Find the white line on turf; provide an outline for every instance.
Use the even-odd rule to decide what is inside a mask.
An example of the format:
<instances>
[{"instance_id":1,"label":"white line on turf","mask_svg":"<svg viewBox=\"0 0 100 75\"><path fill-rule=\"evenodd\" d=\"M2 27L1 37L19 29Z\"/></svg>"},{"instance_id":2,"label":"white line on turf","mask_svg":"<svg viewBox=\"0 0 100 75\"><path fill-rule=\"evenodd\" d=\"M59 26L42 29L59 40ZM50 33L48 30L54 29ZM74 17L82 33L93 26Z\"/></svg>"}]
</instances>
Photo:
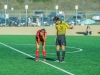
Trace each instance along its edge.
<instances>
[{"instance_id":1,"label":"white line on turf","mask_svg":"<svg viewBox=\"0 0 100 75\"><path fill-rule=\"evenodd\" d=\"M79 50L78 51L66 52L67 53L73 53L80 52L84 49L79 48L66 46L67 48L71 48ZM22 45L37 45L35 44L23 44L11 43L7 43L9 44ZM45 45L48 46L56 46L54 45ZM56 54L54 53L46 53L49 54Z\"/></svg>"},{"instance_id":2,"label":"white line on turf","mask_svg":"<svg viewBox=\"0 0 100 75\"><path fill-rule=\"evenodd\" d=\"M0 42L0 44L5 46L13 50L25 55L33 58L34 57L30 55L21 51L14 48L5 44Z\"/></svg>"},{"instance_id":3,"label":"white line on turf","mask_svg":"<svg viewBox=\"0 0 100 75\"><path fill-rule=\"evenodd\" d=\"M78 50L79 51L67 52L65 53L75 53L80 52L84 49L77 48ZM48 54L50 54L53 55L57 53L45 53ZM34 55L36 54L31 54ZM41 53L40 55L42 55Z\"/></svg>"},{"instance_id":4,"label":"white line on turf","mask_svg":"<svg viewBox=\"0 0 100 75\"><path fill-rule=\"evenodd\" d=\"M45 62L41 60L38 61L42 61L41 62L48 65L61 71L67 74L72 75L76 75L72 73L60 68L49 63ZM0 44L13 50L25 55L31 57L32 58L36 58L26 53L12 47L0 42Z\"/></svg>"}]
</instances>

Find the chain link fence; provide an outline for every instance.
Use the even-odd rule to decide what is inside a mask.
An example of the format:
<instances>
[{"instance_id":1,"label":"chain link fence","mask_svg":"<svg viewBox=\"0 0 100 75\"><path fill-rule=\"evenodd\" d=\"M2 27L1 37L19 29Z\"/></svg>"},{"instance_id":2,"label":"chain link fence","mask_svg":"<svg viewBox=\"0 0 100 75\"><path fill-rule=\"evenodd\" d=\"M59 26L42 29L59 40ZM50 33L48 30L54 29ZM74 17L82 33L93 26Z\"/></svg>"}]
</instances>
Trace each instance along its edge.
<instances>
[{"instance_id":1,"label":"chain link fence","mask_svg":"<svg viewBox=\"0 0 100 75\"><path fill-rule=\"evenodd\" d=\"M3 18L7 17L6 18L13 17L17 17L20 21L21 19L22 18L31 17L35 15L35 11L43 11L43 13L47 18L48 16L51 12L59 12L60 10L55 11L57 10L12 10L2 9L0 10L1 14L5 17ZM76 15L76 11L62 11L65 13L64 17L64 21L65 21L69 18L73 16L75 13ZM95 11L97 12L93 11L84 11L85 14L87 19L91 19L92 18L92 14L95 13L100 13L100 11ZM77 11L77 13L81 13L83 11ZM27 24L24 26L29 26ZM43 26L42 24L41 26ZM7 16L6 15L7 13ZM6 26L6 25L5 24L5 26Z\"/></svg>"}]
</instances>

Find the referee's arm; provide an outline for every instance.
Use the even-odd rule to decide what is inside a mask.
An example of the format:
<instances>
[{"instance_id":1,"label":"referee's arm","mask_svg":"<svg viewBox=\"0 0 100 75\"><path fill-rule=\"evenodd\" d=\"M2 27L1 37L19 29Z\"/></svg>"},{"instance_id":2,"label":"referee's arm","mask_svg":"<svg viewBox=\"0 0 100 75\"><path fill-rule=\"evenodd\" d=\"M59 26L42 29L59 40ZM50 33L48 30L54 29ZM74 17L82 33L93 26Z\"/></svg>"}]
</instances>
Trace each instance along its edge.
<instances>
[{"instance_id":1,"label":"referee's arm","mask_svg":"<svg viewBox=\"0 0 100 75\"><path fill-rule=\"evenodd\" d=\"M66 22L66 27L69 29L73 29L75 27L71 26L69 26Z\"/></svg>"},{"instance_id":2,"label":"referee's arm","mask_svg":"<svg viewBox=\"0 0 100 75\"><path fill-rule=\"evenodd\" d=\"M71 26L70 25L70 29L73 29L75 27Z\"/></svg>"}]
</instances>

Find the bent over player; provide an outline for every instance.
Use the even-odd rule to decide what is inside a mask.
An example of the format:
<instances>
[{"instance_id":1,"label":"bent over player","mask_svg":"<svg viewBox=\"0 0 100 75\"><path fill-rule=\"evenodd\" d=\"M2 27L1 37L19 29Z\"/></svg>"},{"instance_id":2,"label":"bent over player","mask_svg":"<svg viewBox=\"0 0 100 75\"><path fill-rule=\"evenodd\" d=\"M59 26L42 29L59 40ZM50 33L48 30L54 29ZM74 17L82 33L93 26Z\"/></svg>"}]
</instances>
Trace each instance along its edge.
<instances>
[{"instance_id":1,"label":"bent over player","mask_svg":"<svg viewBox=\"0 0 100 75\"><path fill-rule=\"evenodd\" d=\"M44 28L42 29L37 31L36 36L36 61L39 61L39 56L40 50L39 52L40 47L40 43L42 43L42 49L43 61L46 61L46 52L45 47L46 37L47 33L45 29Z\"/></svg>"},{"instance_id":2,"label":"bent over player","mask_svg":"<svg viewBox=\"0 0 100 75\"><path fill-rule=\"evenodd\" d=\"M65 59L65 50L66 42L66 38L65 33L66 35L66 29L73 29L73 26L70 26L66 23L62 21L57 17L54 17L53 21L55 22L56 26L57 33L56 34L56 50L57 56L57 60L54 61L57 62L61 62L61 63L65 62L64 57ZM62 57L60 61L60 58L60 46L62 50Z\"/></svg>"}]
</instances>

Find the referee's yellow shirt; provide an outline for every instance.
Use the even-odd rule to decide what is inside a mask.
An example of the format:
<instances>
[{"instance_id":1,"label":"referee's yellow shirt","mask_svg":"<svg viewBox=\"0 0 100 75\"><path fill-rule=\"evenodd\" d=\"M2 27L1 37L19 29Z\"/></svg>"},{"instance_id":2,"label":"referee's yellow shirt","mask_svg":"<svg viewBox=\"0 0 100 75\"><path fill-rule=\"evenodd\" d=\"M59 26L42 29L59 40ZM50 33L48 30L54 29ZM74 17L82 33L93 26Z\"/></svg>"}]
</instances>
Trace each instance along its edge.
<instances>
[{"instance_id":1,"label":"referee's yellow shirt","mask_svg":"<svg viewBox=\"0 0 100 75\"><path fill-rule=\"evenodd\" d=\"M70 27L68 24L62 21L61 22L61 23L56 25L57 35L61 35L66 34L66 29L69 29Z\"/></svg>"}]
</instances>

